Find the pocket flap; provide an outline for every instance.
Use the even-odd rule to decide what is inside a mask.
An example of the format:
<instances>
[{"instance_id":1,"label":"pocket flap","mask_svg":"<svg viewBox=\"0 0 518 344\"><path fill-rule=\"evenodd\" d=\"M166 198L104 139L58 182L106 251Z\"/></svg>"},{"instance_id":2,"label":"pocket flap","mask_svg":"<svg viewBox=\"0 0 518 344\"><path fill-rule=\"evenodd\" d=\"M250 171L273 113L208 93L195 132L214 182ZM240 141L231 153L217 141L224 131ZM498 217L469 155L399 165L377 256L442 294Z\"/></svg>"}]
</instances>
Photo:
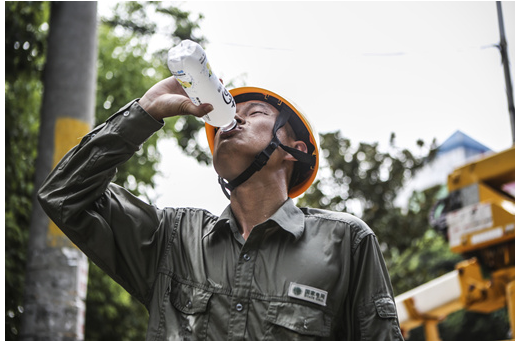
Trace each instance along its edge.
<instances>
[{"instance_id":1,"label":"pocket flap","mask_svg":"<svg viewBox=\"0 0 518 344\"><path fill-rule=\"evenodd\" d=\"M330 335L331 325L331 317L323 312L322 310L313 308L303 305L280 302L272 302L269 307L267 317L268 321L276 325L284 327L304 335L311 335L323 337L327 337Z\"/></svg>"},{"instance_id":2,"label":"pocket flap","mask_svg":"<svg viewBox=\"0 0 518 344\"><path fill-rule=\"evenodd\" d=\"M387 296L378 296L374 301L378 315L382 318L397 318L397 315L396 306L392 298L391 298Z\"/></svg>"},{"instance_id":3,"label":"pocket flap","mask_svg":"<svg viewBox=\"0 0 518 344\"><path fill-rule=\"evenodd\" d=\"M170 298L172 305L180 311L186 314L193 314L203 312L205 312L207 308L208 302L212 294L211 292L206 290L188 285L173 282L171 294Z\"/></svg>"}]
</instances>

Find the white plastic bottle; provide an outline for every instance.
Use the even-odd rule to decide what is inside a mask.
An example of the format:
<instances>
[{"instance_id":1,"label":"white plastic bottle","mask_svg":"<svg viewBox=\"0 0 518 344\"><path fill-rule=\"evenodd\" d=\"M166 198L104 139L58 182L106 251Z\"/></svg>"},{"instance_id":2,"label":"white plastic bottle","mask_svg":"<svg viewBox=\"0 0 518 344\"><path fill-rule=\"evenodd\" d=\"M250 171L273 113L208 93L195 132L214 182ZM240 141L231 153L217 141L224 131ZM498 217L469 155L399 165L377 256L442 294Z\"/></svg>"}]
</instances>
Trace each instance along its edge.
<instances>
[{"instance_id":1,"label":"white plastic bottle","mask_svg":"<svg viewBox=\"0 0 518 344\"><path fill-rule=\"evenodd\" d=\"M180 44L170 49L168 53L168 67L172 74L183 87L187 94L195 105L199 105L203 103L210 103L215 109L203 117L204 121L213 126L218 127L225 131L233 129L236 124L235 116L236 110L236 105L232 96L212 71L207 58L206 54L200 45L190 40L183 40Z\"/></svg>"}]
</instances>

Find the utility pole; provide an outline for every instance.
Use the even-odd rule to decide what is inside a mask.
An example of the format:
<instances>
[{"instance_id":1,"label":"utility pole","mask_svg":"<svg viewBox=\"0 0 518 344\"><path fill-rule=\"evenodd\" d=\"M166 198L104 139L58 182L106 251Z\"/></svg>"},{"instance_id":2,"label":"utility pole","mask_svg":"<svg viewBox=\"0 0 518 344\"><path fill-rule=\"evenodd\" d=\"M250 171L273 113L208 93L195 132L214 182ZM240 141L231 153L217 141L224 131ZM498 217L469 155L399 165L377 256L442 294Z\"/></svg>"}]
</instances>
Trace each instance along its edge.
<instances>
[{"instance_id":1,"label":"utility pole","mask_svg":"<svg viewBox=\"0 0 518 344\"><path fill-rule=\"evenodd\" d=\"M502 62L504 69L504 73L505 79L509 113L510 117L513 145L515 141L515 109L513 97L512 81L511 80L509 62L507 51L507 44L505 36L503 17L502 10L501 1L496 1L499 24L500 38L500 43L498 46L502 56Z\"/></svg>"},{"instance_id":2,"label":"utility pole","mask_svg":"<svg viewBox=\"0 0 518 344\"><path fill-rule=\"evenodd\" d=\"M64 235L46 215L36 199L35 194L48 174L66 152L79 143L80 138L89 132L94 122L97 48L97 2L52 2L46 64L44 74L44 91L41 111L40 130L35 175L33 202L28 249L24 301L24 310L20 335L21 340L84 340L85 303L88 274L88 259Z\"/></svg>"}]
</instances>

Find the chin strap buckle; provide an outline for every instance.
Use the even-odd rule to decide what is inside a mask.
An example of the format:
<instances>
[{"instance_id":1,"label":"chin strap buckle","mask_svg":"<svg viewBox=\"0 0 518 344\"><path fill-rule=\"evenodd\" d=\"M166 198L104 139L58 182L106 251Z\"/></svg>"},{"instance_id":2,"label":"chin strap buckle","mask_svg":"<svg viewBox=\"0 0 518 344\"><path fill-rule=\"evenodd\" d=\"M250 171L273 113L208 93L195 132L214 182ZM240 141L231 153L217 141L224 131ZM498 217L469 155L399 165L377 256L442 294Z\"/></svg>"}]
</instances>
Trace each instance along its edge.
<instances>
[{"instance_id":1,"label":"chin strap buckle","mask_svg":"<svg viewBox=\"0 0 518 344\"><path fill-rule=\"evenodd\" d=\"M270 143L267 148L266 148L258 154L256 156L253 163L252 164L254 167L255 172L256 172L262 169L267 163L269 159L278 146L279 148L280 142L276 135L274 137Z\"/></svg>"},{"instance_id":2,"label":"chin strap buckle","mask_svg":"<svg viewBox=\"0 0 518 344\"><path fill-rule=\"evenodd\" d=\"M223 192L227 198L228 199L230 200L230 195L228 191L227 190L228 188L231 192L233 188L233 187L222 178L223 177L218 176L218 181L220 185Z\"/></svg>"}]
</instances>

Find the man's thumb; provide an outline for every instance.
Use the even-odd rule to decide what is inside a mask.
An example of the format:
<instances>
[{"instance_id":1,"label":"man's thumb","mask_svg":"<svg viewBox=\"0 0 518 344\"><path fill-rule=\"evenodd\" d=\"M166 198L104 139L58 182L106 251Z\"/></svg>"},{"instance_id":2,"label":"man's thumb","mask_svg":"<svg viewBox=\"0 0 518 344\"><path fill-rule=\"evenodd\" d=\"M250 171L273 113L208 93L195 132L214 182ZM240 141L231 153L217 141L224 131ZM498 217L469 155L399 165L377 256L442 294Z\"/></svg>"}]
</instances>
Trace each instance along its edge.
<instances>
[{"instance_id":1,"label":"man's thumb","mask_svg":"<svg viewBox=\"0 0 518 344\"><path fill-rule=\"evenodd\" d=\"M205 103L198 106L195 106L196 110L196 112L192 114L196 116L198 117L201 117L209 113L214 110L213 106L212 105L208 103Z\"/></svg>"},{"instance_id":2,"label":"man's thumb","mask_svg":"<svg viewBox=\"0 0 518 344\"><path fill-rule=\"evenodd\" d=\"M211 104L207 103L203 104L200 105L203 107L203 112L204 110L206 115L207 114L213 111L214 109L214 108Z\"/></svg>"}]
</instances>

